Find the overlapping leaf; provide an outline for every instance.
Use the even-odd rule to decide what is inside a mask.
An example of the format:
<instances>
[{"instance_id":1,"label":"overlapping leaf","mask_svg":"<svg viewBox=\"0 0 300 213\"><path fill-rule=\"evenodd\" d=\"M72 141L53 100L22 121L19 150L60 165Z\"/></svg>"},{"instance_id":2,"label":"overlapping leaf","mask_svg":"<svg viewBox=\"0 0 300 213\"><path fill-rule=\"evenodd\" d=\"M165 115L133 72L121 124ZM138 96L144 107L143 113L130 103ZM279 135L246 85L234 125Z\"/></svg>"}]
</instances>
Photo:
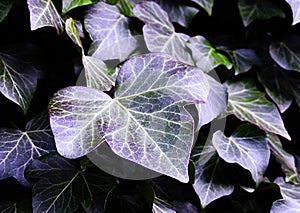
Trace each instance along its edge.
<instances>
[{"instance_id":1,"label":"overlapping leaf","mask_svg":"<svg viewBox=\"0 0 300 213\"><path fill-rule=\"evenodd\" d=\"M173 56L177 59L183 62L188 64L193 65L194 63L191 57L188 53L189 51L186 45L187 40L189 40L189 36L184 34L175 32L175 28L174 27L169 19L167 12L162 9L157 3L151 1L138 4L134 7L133 12L135 16L142 20L145 24L143 28L143 33L147 47L152 52L164 52L169 54Z\"/></svg>"},{"instance_id":2,"label":"overlapping leaf","mask_svg":"<svg viewBox=\"0 0 300 213\"><path fill-rule=\"evenodd\" d=\"M269 50L269 52L271 56L278 65L287 70L292 70L300 72L300 46L298 42L300 38L298 36L292 35L288 37L281 42L274 42L270 45Z\"/></svg>"},{"instance_id":3,"label":"overlapping leaf","mask_svg":"<svg viewBox=\"0 0 300 213\"><path fill-rule=\"evenodd\" d=\"M9 55L5 53L0 53L0 90L3 95L12 101L20 106L25 114L26 114L34 93L36 89L37 83L38 73L35 67L18 59L13 56Z\"/></svg>"},{"instance_id":4,"label":"overlapping leaf","mask_svg":"<svg viewBox=\"0 0 300 213\"><path fill-rule=\"evenodd\" d=\"M202 69L203 71L207 73L216 67L222 64L226 66L229 70L232 66L231 63L225 55L220 53L213 47L211 45L208 40L201 36L196 36L194 37L193 37L189 40L187 45L192 52L192 56L195 62L196 66Z\"/></svg>"},{"instance_id":5,"label":"overlapping leaf","mask_svg":"<svg viewBox=\"0 0 300 213\"><path fill-rule=\"evenodd\" d=\"M8 14L13 5L11 0L2 0L0 3L0 22L4 20L4 19Z\"/></svg>"},{"instance_id":6,"label":"overlapping leaf","mask_svg":"<svg viewBox=\"0 0 300 213\"><path fill-rule=\"evenodd\" d=\"M234 185L230 181L230 180L223 176L226 172L220 164L220 159L214 147L211 143L205 145L205 148L201 151L200 156L196 163L196 168L195 181L193 187L198 196L199 196L202 207L206 206L213 201L221 197L228 195L232 193L234 189Z\"/></svg>"},{"instance_id":7,"label":"overlapping leaf","mask_svg":"<svg viewBox=\"0 0 300 213\"><path fill-rule=\"evenodd\" d=\"M102 60L94 56L86 56L84 51L79 33L72 18L70 18L66 20L66 31L68 35L76 45L77 45L81 48L82 52L82 59L84 67L85 77L87 86L99 89L105 91L109 91L114 85L115 80L115 76L113 77L114 72L109 72L110 70Z\"/></svg>"},{"instance_id":8,"label":"overlapping leaf","mask_svg":"<svg viewBox=\"0 0 300 213\"><path fill-rule=\"evenodd\" d=\"M285 14L282 10L272 3L268 1L245 0L244 0L239 0L238 3L239 10L245 27L246 26L247 26L252 22L257 19L269 19L273 17L278 17L285 18Z\"/></svg>"},{"instance_id":9,"label":"overlapping leaf","mask_svg":"<svg viewBox=\"0 0 300 213\"><path fill-rule=\"evenodd\" d=\"M16 178L20 182L26 185L30 183L25 179L24 175L24 171L27 165L32 162L32 160L52 151L55 151L55 146L48 121L48 117L43 114L39 116L28 122L24 132L18 129L0 128L0 145L1 149L0 162L0 179L3 179L12 176Z\"/></svg>"},{"instance_id":10,"label":"overlapping leaf","mask_svg":"<svg viewBox=\"0 0 300 213\"><path fill-rule=\"evenodd\" d=\"M165 203L164 203L159 200L155 199L153 205L152 212L155 213L176 213L176 211L169 206Z\"/></svg>"},{"instance_id":11,"label":"overlapping leaf","mask_svg":"<svg viewBox=\"0 0 300 213\"><path fill-rule=\"evenodd\" d=\"M59 91L52 100L50 104L50 120L58 151L64 156L71 158L79 157L90 152L105 140L116 154L150 169L175 178L183 182L188 182L187 168L193 139L194 124L191 115L182 107L187 104L198 103L206 100L209 92L209 84L204 74L198 69L186 65L174 60L175 59L163 53L153 53L144 55L133 57L124 64L118 74L116 85L115 98L111 99L108 95L96 89L80 87L70 87Z\"/></svg>"},{"instance_id":12,"label":"overlapping leaf","mask_svg":"<svg viewBox=\"0 0 300 213\"><path fill-rule=\"evenodd\" d=\"M62 3L62 13L66 13L71 10L77 7L83 6L87 5L92 4L96 1L94 0L63 0Z\"/></svg>"},{"instance_id":13,"label":"overlapping leaf","mask_svg":"<svg viewBox=\"0 0 300 213\"><path fill-rule=\"evenodd\" d=\"M283 136L289 140L291 139L288 133L285 128L281 117L279 112L274 104L266 99L263 93L257 89L253 81L245 79L243 82L239 81L229 81L225 83L228 89L229 98L227 107L226 111L230 114L233 114L241 120L250 122L258 126L262 129L266 131L271 132Z\"/></svg>"},{"instance_id":14,"label":"overlapping leaf","mask_svg":"<svg viewBox=\"0 0 300 213\"><path fill-rule=\"evenodd\" d=\"M80 203L87 212L102 212L105 201L108 191L112 189L115 185L115 181L114 178L104 173L100 170L95 168L88 168L84 171L81 170L78 162L73 160L66 159L56 154L50 154L52 155L47 155L38 160L34 160L26 171L27 176L33 178L38 178L39 180L33 185L33 196L32 205L34 213L45 212L74 212L78 207Z\"/></svg>"},{"instance_id":15,"label":"overlapping leaf","mask_svg":"<svg viewBox=\"0 0 300 213\"><path fill-rule=\"evenodd\" d=\"M96 4L91 6L87 12L84 20L85 28L89 33L93 41L93 43L88 53L102 60L118 59L121 61L125 60L137 47L137 43L136 39L132 36L130 30L128 26L128 18L121 14L117 6L108 4L103 2L99 2Z\"/></svg>"},{"instance_id":16,"label":"overlapping leaf","mask_svg":"<svg viewBox=\"0 0 300 213\"><path fill-rule=\"evenodd\" d=\"M63 29L63 21L55 7L55 6L52 1L53 0L27 0L28 7L30 12L30 20L31 30L35 30L42 27L48 26L55 27L57 31L57 32L61 32Z\"/></svg>"},{"instance_id":17,"label":"overlapping leaf","mask_svg":"<svg viewBox=\"0 0 300 213\"><path fill-rule=\"evenodd\" d=\"M191 0L201 6L211 17L213 5L214 4L214 0Z\"/></svg>"},{"instance_id":18,"label":"overlapping leaf","mask_svg":"<svg viewBox=\"0 0 300 213\"><path fill-rule=\"evenodd\" d=\"M220 157L224 160L229 163L236 163L246 169L250 171L253 179L257 184L262 181L264 173L269 163L270 153L269 146L268 148L266 134L256 126L247 124L239 127L229 138L224 135L221 131L217 131L213 136L213 144L217 151Z\"/></svg>"},{"instance_id":19,"label":"overlapping leaf","mask_svg":"<svg viewBox=\"0 0 300 213\"><path fill-rule=\"evenodd\" d=\"M290 6L292 10L293 16L293 20L292 25L297 25L295 24L299 23L300 19L300 1L298 0L286 0L286 1Z\"/></svg>"}]
</instances>

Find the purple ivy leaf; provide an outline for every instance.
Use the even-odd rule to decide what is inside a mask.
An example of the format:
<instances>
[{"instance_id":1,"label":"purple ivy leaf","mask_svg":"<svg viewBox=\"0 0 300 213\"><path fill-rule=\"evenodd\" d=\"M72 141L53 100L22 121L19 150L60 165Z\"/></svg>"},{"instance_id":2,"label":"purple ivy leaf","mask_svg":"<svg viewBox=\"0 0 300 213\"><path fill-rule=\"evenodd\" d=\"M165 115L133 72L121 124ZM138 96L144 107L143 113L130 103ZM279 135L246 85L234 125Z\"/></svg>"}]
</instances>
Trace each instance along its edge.
<instances>
[{"instance_id":1,"label":"purple ivy leaf","mask_svg":"<svg viewBox=\"0 0 300 213\"><path fill-rule=\"evenodd\" d=\"M51 0L27 0L27 2L30 14L30 20L31 30L34 30L47 26L55 27L58 33L62 31L63 29L63 21L56 9L55 6Z\"/></svg>"},{"instance_id":2,"label":"purple ivy leaf","mask_svg":"<svg viewBox=\"0 0 300 213\"><path fill-rule=\"evenodd\" d=\"M25 115L28 109L37 85L38 71L35 67L12 56L2 52L0 55L0 90L3 95L12 101L20 106Z\"/></svg>"},{"instance_id":3,"label":"purple ivy leaf","mask_svg":"<svg viewBox=\"0 0 300 213\"><path fill-rule=\"evenodd\" d=\"M70 87L60 90L50 102L50 121L59 153L68 158L76 158L89 153L105 140L114 152L118 155L157 172L173 177L183 182L188 182L188 174L187 169L193 138L194 125L192 116L183 107L188 104L197 104L206 100L209 92L209 84L204 74L199 69L180 63L170 56L162 53L151 53L130 58L122 67L118 74L114 100L100 90L82 87Z\"/></svg>"},{"instance_id":4,"label":"purple ivy leaf","mask_svg":"<svg viewBox=\"0 0 300 213\"><path fill-rule=\"evenodd\" d=\"M32 160L52 151L55 151L55 146L52 135L50 127L48 121L48 117L46 113L44 113L34 118L28 122L24 131L16 129L2 128L0 130L0 144L1 148L0 161L0 179L3 179L12 176L15 178L21 183L28 186L29 182L24 178L24 171L27 165L32 162Z\"/></svg>"},{"instance_id":5,"label":"purple ivy leaf","mask_svg":"<svg viewBox=\"0 0 300 213\"><path fill-rule=\"evenodd\" d=\"M145 41L148 48L151 52L164 52L169 54L173 56L178 60L191 65L195 65L190 54L189 55L189 50L186 44L190 37L182 33L177 33L168 16L168 13L161 8L157 3L153 2L145 2L135 5L133 11L134 15L140 19L145 23L143 30Z\"/></svg>"},{"instance_id":6,"label":"purple ivy leaf","mask_svg":"<svg viewBox=\"0 0 300 213\"><path fill-rule=\"evenodd\" d=\"M85 28L88 32L93 42L91 46L89 51L89 55L92 55L97 58L104 60L118 59L122 61L126 59L135 49L137 45L137 41L131 34L130 30L128 26L128 19L126 16L122 15L117 6L108 4L103 2L98 2L97 4L93 5L88 9L84 22Z\"/></svg>"}]
</instances>

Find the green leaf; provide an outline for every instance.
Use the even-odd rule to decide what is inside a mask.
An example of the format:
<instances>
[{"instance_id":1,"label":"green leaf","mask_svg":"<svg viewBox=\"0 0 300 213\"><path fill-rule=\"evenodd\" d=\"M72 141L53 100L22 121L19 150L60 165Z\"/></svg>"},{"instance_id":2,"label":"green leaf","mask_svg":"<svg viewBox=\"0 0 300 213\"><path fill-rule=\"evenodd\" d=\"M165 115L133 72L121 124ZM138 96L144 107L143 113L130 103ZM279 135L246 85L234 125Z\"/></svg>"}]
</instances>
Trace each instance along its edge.
<instances>
[{"instance_id":1,"label":"green leaf","mask_svg":"<svg viewBox=\"0 0 300 213\"><path fill-rule=\"evenodd\" d=\"M186 65L174 60L175 59L163 53L152 53L133 57L125 62L118 74L114 100L99 90L82 87L70 87L60 90L51 101L49 106L51 127L54 134L57 148L60 154L69 158L76 158L91 152L105 140L116 154L152 170L175 178L183 182L188 182L188 169L189 157L193 140L193 117L184 109L184 105L199 103L206 100L209 92L209 84L204 74L198 69Z\"/></svg>"},{"instance_id":2,"label":"green leaf","mask_svg":"<svg viewBox=\"0 0 300 213\"><path fill-rule=\"evenodd\" d=\"M259 1L255 0L239 0L238 3L238 7L245 27L246 26L247 26L252 22L257 19L261 19L261 20L265 19L269 19L273 17L278 17L285 18L285 14L282 10L272 3L268 1L262 0Z\"/></svg>"},{"instance_id":3,"label":"green leaf","mask_svg":"<svg viewBox=\"0 0 300 213\"><path fill-rule=\"evenodd\" d=\"M259 63L259 59L254 50L250 49L235 49L237 50L229 51L229 53L233 62L234 69L235 71L235 75L236 75L249 71L252 67L254 65L258 65Z\"/></svg>"},{"instance_id":4,"label":"green leaf","mask_svg":"<svg viewBox=\"0 0 300 213\"><path fill-rule=\"evenodd\" d=\"M147 46L150 52L164 52L169 54L173 56L178 60L187 64L194 65L194 63L187 47L186 44L190 37L182 33L177 33L169 18L168 13L161 8L157 3L148 1L136 5L133 10L134 15L143 21L145 24L143 28L143 33L145 40Z\"/></svg>"},{"instance_id":5,"label":"green leaf","mask_svg":"<svg viewBox=\"0 0 300 213\"><path fill-rule=\"evenodd\" d=\"M62 3L62 13L64 14L77 7L83 6L95 3L97 1L95 0L63 0Z\"/></svg>"},{"instance_id":6,"label":"green leaf","mask_svg":"<svg viewBox=\"0 0 300 213\"><path fill-rule=\"evenodd\" d=\"M119 9L122 14L126 16L134 16L133 12L132 11L132 10L134 6L134 4L129 0L119 0Z\"/></svg>"},{"instance_id":7,"label":"green leaf","mask_svg":"<svg viewBox=\"0 0 300 213\"><path fill-rule=\"evenodd\" d=\"M210 17L212 14L212 10L214 2L214 0L191 0L196 3L204 9L208 14Z\"/></svg>"},{"instance_id":8,"label":"green leaf","mask_svg":"<svg viewBox=\"0 0 300 213\"><path fill-rule=\"evenodd\" d=\"M299 175L296 168L295 159L290 153L286 152L283 148L280 140L276 135L272 134L268 134L268 136L267 138L268 144L273 154L281 165L281 167L285 173L286 175L286 181L292 181L292 179Z\"/></svg>"},{"instance_id":9,"label":"green leaf","mask_svg":"<svg viewBox=\"0 0 300 213\"><path fill-rule=\"evenodd\" d=\"M27 0L27 2L30 14L30 23L31 29L32 31L37 29L40 28L47 26L55 27L58 33L59 33L64 30L63 29L63 21L56 9L55 6L51 0Z\"/></svg>"},{"instance_id":10,"label":"green leaf","mask_svg":"<svg viewBox=\"0 0 300 213\"><path fill-rule=\"evenodd\" d=\"M221 197L228 195L232 193L234 189L234 185L227 179L225 167L220 162L220 158L217 153L210 141L204 148L199 155L200 156L196 163L196 170L195 183L192 185L200 199L201 204L203 208L205 207L213 201Z\"/></svg>"},{"instance_id":11,"label":"green leaf","mask_svg":"<svg viewBox=\"0 0 300 213\"><path fill-rule=\"evenodd\" d=\"M231 63L225 55L220 53L213 47L211 45L208 40L201 36L196 36L194 37L193 37L189 40L187 45L192 52L192 56L196 66L203 70L203 71L207 73L216 67L222 64L226 66L229 69L231 69L232 65Z\"/></svg>"},{"instance_id":12,"label":"green leaf","mask_svg":"<svg viewBox=\"0 0 300 213\"><path fill-rule=\"evenodd\" d=\"M287 70L292 70L300 72L300 46L298 42L300 38L300 37L293 35L286 37L285 38L282 42L274 42L270 45L269 50L269 52L271 56L276 63L283 68Z\"/></svg>"},{"instance_id":13,"label":"green leaf","mask_svg":"<svg viewBox=\"0 0 300 213\"><path fill-rule=\"evenodd\" d=\"M2 0L0 3L0 22L2 22L8 14L11 9L13 4L11 0Z\"/></svg>"},{"instance_id":14,"label":"green leaf","mask_svg":"<svg viewBox=\"0 0 300 213\"><path fill-rule=\"evenodd\" d=\"M79 32L83 30L81 29L77 29L79 28L75 25L75 21L71 18L70 18L65 21L65 29L67 34L75 44L79 46L82 50L83 54L84 54L84 52L80 36L80 34Z\"/></svg>"},{"instance_id":15,"label":"green leaf","mask_svg":"<svg viewBox=\"0 0 300 213\"><path fill-rule=\"evenodd\" d=\"M241 81L229 81L224 84L228 87L229 98L227 108L226 110L228 114L234 114L238 118L243 121L247 121L257 126L266 131L274 133L291 140L289 135L285 128L280 114L278 110L274 104L265 98L263 93L256 88L254 81L247 79Z\"/></svg>"},{"instance_id":16,"label":"green leaf","mask_svg":"<svg viewBox=\"0 0 300 213\"><path fill-rule=\"evenodd\" d=\"M0 52L0 90L3 95L7 98L20 106L25 114L26 114L35 91L37 86L38 71L31 65L18 59L11 55L5 54L7 53Z\"/></svg>"},{"instance_id":17,"label":"green leaf","mask_svg":"<svg viewBox=\"0 0 300 213\"><path fill-rule=\"evenodd\" d=\"M263 178L264 173L269 163L270 153L265 132L261 130L257 127L253 125L245 124L238 127L230 137L226 137L219 129L213 136L213 144L217 151L220 157L224 160L229 163L236 163L248 170L249 170L252 176L253 180L257 183L261 182Z\"/></svg>"},{"instance_id":18,"label":"green leaf","mask_svg":"<svg viewBox=\"0 0 300 213\"><path fill-rule=\"evenodd\" d=\"M300 20L300 8L299 1L295 0L286 0L286 1L290 6L292 10L293 16L293 20L292 25L296 25Z\"/></svg>"},{"instance_id":19,"label":"green leaf","mask_svg":"<svg viewBox=\"0 0 300 213\"><path fill-rule=\"evenodd\" d=\"M96 168L88 168L84 171L81 171L79 163L76 161L66 159L56 154L50 154L52 155L47 155L40 159L33 161L26 171L27 176L31 178L36 178L40 179L33 185L33 198L32 205L34 213L45 212L74 212L78 207L80 203L87 212L102 212L107 194L116 185L114 178L104 173L100 170Z\"/></svg>"}]
</instances>

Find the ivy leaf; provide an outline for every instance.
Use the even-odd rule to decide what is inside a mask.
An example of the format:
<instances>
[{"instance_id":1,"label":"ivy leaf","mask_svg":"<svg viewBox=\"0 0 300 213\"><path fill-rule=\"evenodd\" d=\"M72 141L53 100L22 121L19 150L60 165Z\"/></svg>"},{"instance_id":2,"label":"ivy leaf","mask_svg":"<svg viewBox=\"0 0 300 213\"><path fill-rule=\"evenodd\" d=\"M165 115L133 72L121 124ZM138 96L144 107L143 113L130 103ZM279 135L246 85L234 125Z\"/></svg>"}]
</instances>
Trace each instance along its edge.
<instances>
[{"instance_id":1,"label":"ivy leaf","mask_svg":"<svg viewBox=\"0 0 300 213\"><path fill-rule=\"evenodd\" d=\"M51 0L27 0L27 2L30 14L30 21L31 29L32 31L37 29L40 28L47 26L55 27L58 33L60 33L63 29L63 21L60 16L55 7L55 6Z\"/></svg>"},{"instance_id":2,"label":"ivy leaf","mask_svg":"<svg viewBox=\"0 0 300 213\"><path fill-rule=\"evenodd\" d=\"M201 36L196 36L191 38L188 42L187 46L189 47L192 52L192 56L195 62L196 66L200 68L205 72L207 73L216 67L222 64L226 66L229 69L231 69L232 65L231 63L226 56L220 53L213 47L211 45L207 39Z\"/></svg>"},{"instance_id":3,"label":"ivy leaf","mask_svg":"<svg viewBox=\"0 0 300 213\"><path fill-rule=\"evenodd\" d=\"M196 163L196 170L195 181L193 187L200 199L201 204L203 208L213 201L221 197L228 195L232 193L234 189L234 185L225 177L226 171L224 170L224 166L220 164L220 158L217 153L211 142L207 143L204 148L201 152L200 156Z\"/></svg>"},{"instance_id":4,"label":"ivy leaf","mask_svg":"<svg viewBox=\"0 0 300 213\"><path fill-rule=\"evenodd\" d=\"M154 3L155 2L159 4L164 11L166 11L169 17L171 22L175 22L181 25L182 26L187 27L189 26L192 19L198 11L199 10L195 8L190 6L185 5L182 1L178 0L169 1L159 0L154 0ZM145 2L144 0L132 0L136 3L140 3ZM153 0L147 0L149 1L153 1Z\"/></svg>"},{"instance_id":5,"label":"ivy leaf","mask_svg":"<svg viewBox=\"0 0 300 213\"><path fill-rule=\"evenodd\" d=\"M263 178L264 173L269 163L270 151L267 142L266 134L256 126L248 124L246 124L238 127L232 135L228 139L219 129L213 136L213 144L217 151L220 157L224 160L229 163L236 163L248 170L249 170L252 176L253 180L257 183L261 182Z\"/></svg>"},{"instance_id":6,"label":"ivy leaf","mask_svg":"<svg viewBox=\"0 0 300 213\"><path fill-rule=\"evenodd\" d=\"M153 205L152 212L155 213L176 213L176 211L170 206L164 202L159 200L160 199L155 199Z\"/></svg>"},{"instance_id":7,"label":"ivy leaf","mask_svg":"<svg viewBox=\"0 0 300 213\"><path fill-rule=\"evenodd\" d=\"M254 50L250 49L237 49L233 51L230 51L230 55L233 62L234 69L235 71L235 75L236 75L249 71L252 67L254 65L258 65L259 63L259 59Z\"/></svg>"},{"instance_id":8,"label":"ivy leaf","mask_svg":"<svg viewBox=\"0 0 300 213\"><path fill-rule=\"evenodd\" d=\"M228 114L234 114L238 118L243 121L247 121L258 126L259 127L264 130L270 132L280 135L290 140L291 139L288 133L285 128L279 112L274 104L265 98L263 93L256 88L255 84L252 80L246 79L243 82L239 81L229 81L224 84L228 89L229 98L227 108L226 110Z\"/></svg>"},{"instance_id":9,"label":"ivy leaf","mask_svg":"<svg viewBox=\"0 0 300 213\"><path fill-rule=\"evenodd\" d=\"M292 36L287 37L281 42L274 42L270 45L269 50L269 52L274 61L280 66L284 69L288 70L292 70L300 72L300 46L297 41L299 41L299 37L294 35L290 35Z\"/></svg>"},{"instance_id":10,"label":"ivy leaf","mask_svg":"<svg viewBox=\"0 0 300 213\"><path fill-rule=\"evenodd\" d=\"M0 3L0 22L2 22L8 14L12 7L13 3L12 4L11 0L2 0Z\"/></svg>"},{"instance_id":11,"label":"ivy leaf","mask_svg":"<svg viewBox=\"0 0 300 213\"><path fill-rule=\"evenodd\" d=\"M294 156L285 151L282 146L280 139L276 135L272 134L268 134L267 140L268 142L268 144L273 154L280 163L282 168L286 175L286 179L287 181L291 181L295 176L298 176L297 168L296 167L295 160Z\"/></svg>"},{"instance_id":12,"label":"ivy leaf","mask_svg":"<svg viewBox=\"0 0 300 213\"><path fill-rule=\"evenodd\" d=\"M54 142L48 122L47 114L41 114L28 122L24 132L18 129L0 128L0 144L1 148L0 163L0 179L4 179L11 176L15 178L21 183L25 185L29 185L29 182L25 179L24 175L24 171L27 165L37 158L45 154L55 150Z\"/></svg>"},{"instance_id":13,"label":"ivy leaf","mask_svg":"<svg viewBox=\"0 0 300 213\"><path fill-rule=\"evenodd\" d=\"M38 72L34 67L29 64L19 60L13 56L2 52L0 52L0 91L4 96L20 106L25 115L28 109L37 85Z\"/></svg>"},{"instance_id":14,"label":"ivy leaf","mask_svg":"<svg viewBox=\"0 0 300 213\"><path fill-rule=\"evenodd\" d=\"M265 65L257 72L259 81L263 84L266 91L269 96L276 104L280 110L281 113L285 112L291 105L292 104L293 96L292 87L289 81L286 71L284 70L276 64L271 64L269 65Z\"/></svg>"},{"instance_id":15,"label":"ivy leaf","mask_svg":"<svg viewBox=\"0 0 300 213\"><path fill-rule=\"evenodd\" d=\"M92 55L97 58L104 60L118 59L122 61L126 59L136 48L137 42L131 34L130 30L128 26L128 18L120 13L119 8L115 5L111 5L103 2L99 2L96 4L91 6L88 10L84 20L85 28L93 41L89 51L89 55Z\"/></svg>"},{"instance_id":16,"label":"ivy leaf","mask_svg":"<svg viewBox=\"0 0 300 213\"><path fill-rule=\"evenodd\" d=\"M115 73L111 72L109 72L110 70L102 60L93 56L87 56L85 55L80 36L79 32L76 27L73 19L71 18L70 18L66 20L66 31L68 35L74 43L80 47L82 51L82 59L84 67L85 78L86 80L87 86L99 89L103 91L109 91L114 85L115 77L111 76Z\"/></svg>"},{"instance_id":17,"label":"ivy leaf","mask_svg":"<svg viewBox=\"0 0 300 213\"><path fill-rule=\"evenodd\" d=\"M95 3L95 0L63 0L62 3L62 13L64 14L77 7L83 6Z\"/></svg>"},{"instance_id":18,"label":"ivy leaf","mask_svg":"<svg viewBox=\"0 0 300 213\"><path fill-rule=\"evenodd\" d=\"M38 160L34 160L29 166L26 171L27 176L31 178L38 178L39 180L33 185L33 196L32 205L34 213L43 212L72 212L76 210L80 203L87 212L102 212L106 197L109 191L115 186L115 179L96 168L88 168L84 171L81 170L78 161L66 159L54 153L49 155L44 156Z\"/></svg>"},{"instance_id":19,"label":"ivy leaf","mask_svg":"<svg viewBox=\"0 0 300 213\"><path fill-rule=\"evenodd\" d=\"M196 3L204 9L208 14L210 17L212 14L212 10L214 2L214 0L191 0Z\"/></svg>"},{"instance_id":20,"label":"ivy leaf","mask_svg":"<svg viewBox=\"0 0 300 213\"><path fill-rule=\"evenodd\" d=\"M288 200L281 199L279 200L275 200L277 201L273 202L270 212L271 213L300 213L300 205L294 202L292 202Z\"/></svg>"},{"instance_id":21,"label":"ivy leaf","mask_svg":"<svg viewBox=\"0 0 300 213\"><path fill-rule=\"evenodd\" d=\"M276 17L285 18L285 14L282 10L272 3L268 1L245 0L244 0L239 0L238 3L238 7L245 27L246 26L247 26L252 22L257 19L266 20L264 19L269 19L273 17Z\"/></svg>"},{"instance_id":22,"label":"ivy leaf","mask_svg":"<svg viewBox=\"0 0 300 213\"><path fill-rule=\"evenodd\" d=\"M133 12L135 16L142 20L145 24L143 28L143 32L146 44L150 52L164 52L169 54L173 56L178 60L188 64L193 65L194 63L190 55L186 44L190 37L182 33L176 33L174 27L169 19L167 12L162 9L157 3L151 1L138 4L134 7Z\"/></svg>"},{"instance_id":23,"label":"ivy leaf","mask_svg":"<svg viewBox=\"0 0 300 213\"><path fill-rule=\"evenodd\" d=\"M188 182L187 170L191 148L193 141L193 118L182 106L207 100L209 85L205 76L200 70L186 65L174 60L174 58L162 53L152 53L134 57L125 62L118 74L114 100L106 94L96 89L80 87L70 87L60 90L50 102L50 122L55 138L57 149L64 156L70 158L76 158L89 153L105 140L116 154L150 169L175 178L183 182Z\"/></svg>"},{"instance_id":24,"label":"ivy leaf","mask_svg":"<svg viewBox=\"0 0 300 213\"><path fill-rule=\"evenodd\" d=\"M290 6L292 10L293 16L293 20L292 25L296 25L300 20L300 5L298 0L286 0L286 1Z\"/></svg>"},{"instance_id":25,"label":"ivy leaf","mask_svg":"<svg viewBox=\"0 0 300 213\"><path fill-rule=\"evenodd\" d=\"M200 129L200 127L210 122L226 109L228 98L227 88L220 83L215 80L214 78L207 75L207 78L209 82L210 86L209 94L207 100L205 104L197 104L196 107L198 110L200 116L199 117L199 122L197 126L196 131Z\"/></svg>"}]
</instances>

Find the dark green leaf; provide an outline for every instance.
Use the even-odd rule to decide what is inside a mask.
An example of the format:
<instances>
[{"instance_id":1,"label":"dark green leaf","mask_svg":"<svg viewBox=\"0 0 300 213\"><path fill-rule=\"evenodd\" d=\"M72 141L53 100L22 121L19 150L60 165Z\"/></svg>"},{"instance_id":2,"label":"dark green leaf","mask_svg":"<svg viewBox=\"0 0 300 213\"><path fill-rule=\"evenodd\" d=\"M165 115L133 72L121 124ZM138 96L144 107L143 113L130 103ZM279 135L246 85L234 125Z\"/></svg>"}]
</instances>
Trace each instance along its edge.
<instances>
[{"instance_id":1,"label":"dark green leaf","mask_svg":"<svg viewBox=\"0 0 300 213\"><path fill-rule=\"evenodd\" d=\"M13 4L11 0L2 0L0 3L0 21L1 23L8 14L11 9Z\"/></svg>"},{"instance_id":2,"label":"dark green leaf","mask_svg":"<svg viewBox=\"0 0 300 213\"><path fill-rule=\"evenodd\" d=\"M95 0L63 0L62 3L62 12L63 14L66 13L71 10L77 7L83 6L95 3L97 1Z\"/></svg>"}]
</instances>

